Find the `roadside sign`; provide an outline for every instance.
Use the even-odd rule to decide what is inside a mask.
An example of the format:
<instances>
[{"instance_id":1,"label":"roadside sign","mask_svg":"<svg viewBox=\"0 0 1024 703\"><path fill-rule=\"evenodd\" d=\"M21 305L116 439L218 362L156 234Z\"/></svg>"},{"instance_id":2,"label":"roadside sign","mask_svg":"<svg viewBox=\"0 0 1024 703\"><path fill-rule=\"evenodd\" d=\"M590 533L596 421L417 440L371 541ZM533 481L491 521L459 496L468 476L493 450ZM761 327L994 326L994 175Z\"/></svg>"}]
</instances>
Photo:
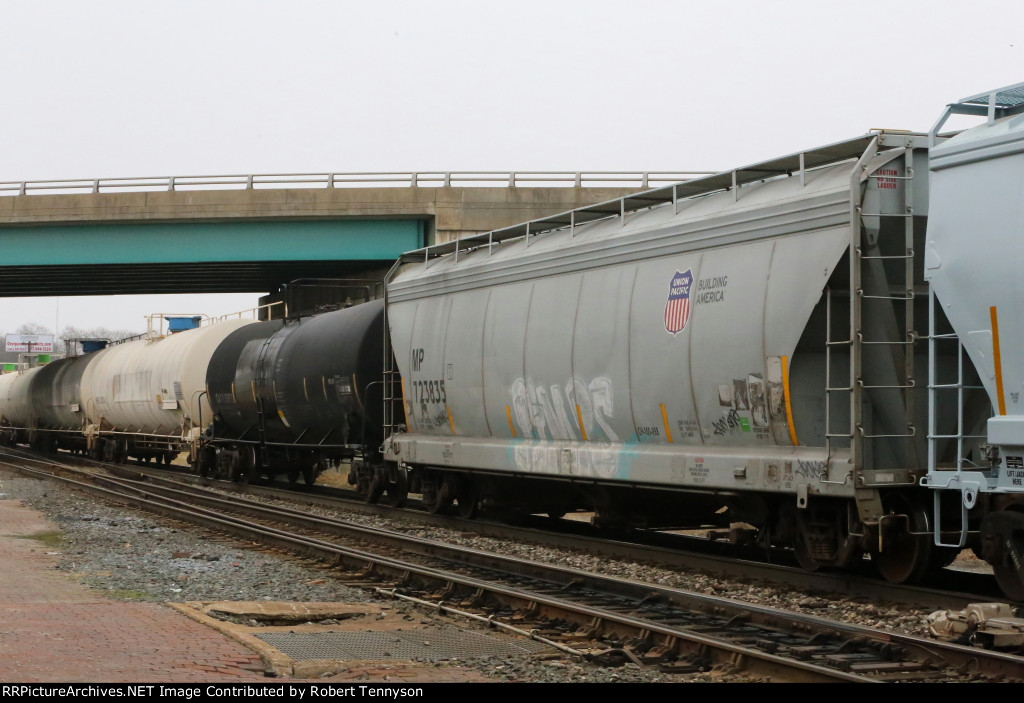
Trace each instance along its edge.
<instances>
[{"instance_id":1,"label":"roadside sign","mask_svg":"<svg viewBox=\"0 0 1024 703\"><path fill-rule=\"evenodd\" d=\"M54 349L54 335L26 335L6 334L5 352L33 352L47 354L53 353Z\"/></svg>"}]
</instances>

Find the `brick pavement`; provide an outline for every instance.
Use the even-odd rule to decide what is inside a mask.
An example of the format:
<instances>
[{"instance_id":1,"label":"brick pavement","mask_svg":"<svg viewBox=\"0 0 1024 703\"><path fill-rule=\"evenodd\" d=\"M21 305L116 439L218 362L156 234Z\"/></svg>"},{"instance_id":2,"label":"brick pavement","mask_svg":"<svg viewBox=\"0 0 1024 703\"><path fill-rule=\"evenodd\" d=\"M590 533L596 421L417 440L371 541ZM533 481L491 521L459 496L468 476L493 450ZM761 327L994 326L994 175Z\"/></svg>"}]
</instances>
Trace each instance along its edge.
<instances>
[{"instance_id":1,"label":"brick pavement","mask_svg":"<svg viewBox=\"0 0 1024 703\"><path fill-rule=\"evenodd\" d=\"M41 514L22 506L18 501L0 501L0 683L104 682L108 683L267 682L260 656L238 643L160 604L125 602L107 599L53 568L60 557L41 541L24 537L54 531Z\"/></svg>"},{"instance_id":2,"label":"brick pavement","mask_svg":"<svg viewBox=\"0 0 1024 703\"><path fill-rule=\"evenodd\" d=\"M77 582L68 573L54 569L60 558L57 550L30 536L57 531L40 513L11 500L0 500L0 683L197 683L274 682L264 674L272 662L225 633L223 627L200 622L167 605L113 600ZM397 683L476 682L487 680L478 672L457 667L439 667L413 662L391 661L350 661L340 662L294 662L293 679L317 679L322 682L384 682Z\"/></svg>"}]
</instances>

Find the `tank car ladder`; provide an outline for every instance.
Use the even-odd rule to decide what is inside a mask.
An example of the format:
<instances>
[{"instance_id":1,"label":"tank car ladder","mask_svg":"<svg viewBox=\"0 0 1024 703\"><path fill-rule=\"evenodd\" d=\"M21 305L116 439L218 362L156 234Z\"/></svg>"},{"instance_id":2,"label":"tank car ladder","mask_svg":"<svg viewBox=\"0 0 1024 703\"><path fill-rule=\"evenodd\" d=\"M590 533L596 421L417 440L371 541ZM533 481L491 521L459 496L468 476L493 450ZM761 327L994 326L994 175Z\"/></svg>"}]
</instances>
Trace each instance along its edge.
<instances>
[{"instance_id":1,"label":"tank car ladder","mask_svg":"<svg viewBox=\"0 0 1024 703\"><path fill-rule=\"evenodd\" d=\"M266 421L264 399L264 392L266 381L265 367L266 363L266 353L274 337L272 335L263 341L257 357L253 391L257 418L257 436L258 446L254 456L256 466L251 467L254 472L261 467L266 467L269 459L266 441Z\"/></svg>"},{"instance_id":2,"label":"tank car ladder","mask_svg":"<svg viewBox=\"0 0 1024 703\"><path fill-rule=\"evenodd\" d=\"M914 456L913 438L917 435L913 424L914 348L917 336L914 326L914 275L913 148L905 148L903 175L868 173L868 162L879 153L877 136L854 167L851 177L851 220L849 326L847 340L833 339L833 290L826 289L826 451L833 457L836 441L849 442L851 470L841 481L822 479L823 483L845 484L852 480L860 519L866 524L878 524L886 517L877 488L894 486L891 482L879 483L865 469L866 441L890 439L902 440L907 456ZM906 432L875 433L865 426L864 393L884 394L899 393L906 426ZM903 212L863 212L863 203L857 199L862 181L879 179L903 182ZM904 218L904 240L901 253L884 254L879 246L882 217ZM875 360L886 347L892 353L893 377L866 384L864 376L864 354ZM845 385L833 385L833 350L839 347L849 348L848 378ZM849 404L850 426L843 432L833 431L833 406L837 395L846 394ZM868 319L871 328L889 323L888 336L878 330L865 328L865 302L873 309L883 308L885 319ZM895 287L888 283L885 267L889 262L902 265L902 281ZM879 217L879 236L873 241L861 220L867 217Z\"/></svg>"}]
</instances>

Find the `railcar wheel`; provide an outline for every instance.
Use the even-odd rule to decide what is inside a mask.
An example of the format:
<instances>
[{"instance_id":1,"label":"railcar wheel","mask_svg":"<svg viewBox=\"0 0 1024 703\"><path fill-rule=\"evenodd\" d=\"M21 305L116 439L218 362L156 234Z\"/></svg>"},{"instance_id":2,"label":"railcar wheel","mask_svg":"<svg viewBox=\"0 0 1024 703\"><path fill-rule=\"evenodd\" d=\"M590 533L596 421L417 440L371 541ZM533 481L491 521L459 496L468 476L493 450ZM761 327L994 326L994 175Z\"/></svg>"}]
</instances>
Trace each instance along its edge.
<instances>
[{"instance_id":1,"label":"railcar wheel","mask_svg":"<svg viewBox=\"0 0 1024 703\"><path fill-rule=\"evenodd\" d=\"M890 583L913 583L920 580L937 561L931 531L931 516L926 508L901 495L896 495L885 501L888 514L892 516L888 525L881 524L883 551L873 551L871 557L881 575Z\"/></svg>"},{"instance_id":2,"label":"railcar wheel","mask_svg":"<svg viewBox=\"0 0 1024 703\"><path fill-rule=\"evenodd\" d=\"M383 503L391 507L400 507L404 505L408 496L408 474L406 469L395 466L388 466L377 469L377 477L382 486L384 496Z\"/></svg>"},{"instance_id":3,"label":"railcar wheel","mask_svg":"<svg viewBox=\"0 0 1024 703\"><path fill-rule=\"evenodd\" d=\"M311 487L314 485L316 477L316 468L311 458L303 466L301 471L303 482L306 487Z\"/></svg>"},{"instance_id":4,"label":"railcar wheel","mask_svg":"<svg viewBox=\"0 0 1024 703\"><path fill-rule=\"evenodd\" d=\"M378 503L384 491L384 483L379 471L375 468L361 463L357 472L357 490L363 497L365 501L370 504L374 504ZM352 471L357 471L354 463Z\"/></svg>"},{"instance_id":5,"label":"railcar wheel","mask_svg":"<svg viewBox=\"0 0 1024 703\"><path fill-rule=\"evenodd\" d=\"M57 449L57 445L56 438L48 433L43 434L40 444L43 452L50 453L56 453Z\"/></svg>"},{"instance_id":6,"label":"railcar wheel","mask_svg":"<svg viewBox=\"0 0 1024 703\"><path fill-rule=\"evenodd\" d=\"M438 514L446 511L451 504L453 499L449 492L448 482L443 477L437 476L431 476L423 480L422 495L423 502L428 511L433 514Z\"/></svg>"},{"instance_id":7,"label":"railcar wheel","mask_svg":"<svg viewBox=\"0 0 1024 703\"><path fill-rule=\"evenodd\" d=\"M193 466L193 470L198 473L202 479L219 478L219 471L217 454L215 450L212 446L202 446L196 450L195 459Z\"/></svg>"},{"instance_id":8,"label":"railcar wheel","mask_svg":"<svg viewBox=\"0 0 1024 703\"><path fill-rule=\"evenodd\" d=\"M241 480L243 485L248 485L254 479L258 479L260 475L259 470L260 469L257 450L254 445L248 445L242 452L242 468L244 474Z\"/></svg>"},{"instance_id":9,"label":"railcar wheel","mask_svg":"<svg viewBox=\"0 0 1024 703\"><path fill-rule=\"evenodd\" d=\"M793 555L800 567L807 571L818 571L824 566L822 562L814 556L811 544L813 539L808 536L809 527L805 518L801 515L796 506L790 503L783 506L779 516L778 534L792 537L783 537L781 543L792 548Z\"/></svg>"},{"instance_id":10,"label":"railcar wheel","mask_svg":"<svg viewBox=\"0 0 1024 703\"><path fill-rule=\"evenodd\" d=\"M384 495L384 481L378 473L374 471L370 478L366 480L366 489L360 480L359 491L367 502L374 504L380 502L381 496Z\"/></svg>"},{"instance_id":11,"label":"railcar wheel","mask_svg":"<svg viewBox=\"0 0 1024 703\"><path fill-rule=\"evenodd\" d=\"M1020 512L1018 504L1010 508L988 514L982 521L980 525L980 557L991 565L997 582L1000 588L1007 597L1017 601L1024 600L1024 575L1018 567L1024 554L1024 513Z\"/></svg>"},{"instance_id":12,"label":"railcar wheel","mask_svg":"<svg viewBox=\"0 0 1024 703\"><path fill-rule=\"evenodd\" d=\"M475 517L478 511L480 496L479 490L476 484L470 479L461 479L456 498L457 506L460 517L467 519Z\"/></svg>"},{"instance_id":13,"label":"railcar wheel","mask_svg":"<svg viewBox=\"0 0 1024 703\"><path fill-rule=\"evenodd\" d=\"M812 556L806 537L802 530L798 528L793 547L794 555L800 567L807 571L818 571L822 566L820 562Z\"/></svg>"},{"instance_id":14,"label":"railcar wheel","mask_svg":"<svg viewBox=\"0 0 1024 703\"><path fill-rule=\"evenodd\" d=\"M240 448L235 455L230 475L232 480L243 486L247 486L255 473L257 465L256 449L251 445L247 445Z\"/></svg>"},{"instance_id":15,"label":"railcar wheel","mask_svg":"<svg viewBox=\"0 0 1024 703\"><path fill-rule=\"evenodd\" d=\"M233 481L237 473L238 455L238 451L234 449L222 449L217 452L216 463L215 478L226 478Z\"/></svg>"},{"instance_id":16,"label":"railcar wheel","mask_svg":"<svg viewBox=\"0 0 1024 703\"><path fill-rule=\"evenodd\" d=\"M1024 581L1022 581L1014 565L1004 566L997 566L993 565L993 572L998 585L1004 594L1010 599L1017 601L1024 601Z\"/></svg>"}]
</instances>

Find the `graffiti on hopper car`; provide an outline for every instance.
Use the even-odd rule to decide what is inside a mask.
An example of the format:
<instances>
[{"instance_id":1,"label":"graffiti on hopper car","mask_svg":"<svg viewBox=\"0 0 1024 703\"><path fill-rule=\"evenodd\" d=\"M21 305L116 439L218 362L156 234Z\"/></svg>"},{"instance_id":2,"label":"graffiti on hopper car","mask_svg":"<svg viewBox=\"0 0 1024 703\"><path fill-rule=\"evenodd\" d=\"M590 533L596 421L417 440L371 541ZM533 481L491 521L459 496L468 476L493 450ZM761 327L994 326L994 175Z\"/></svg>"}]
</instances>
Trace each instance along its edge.
<instances>
[{"instance_id":1,"label":"graffiti on hopper car","mask_svg":"<svg viewBox=\"0 0 1024 703\"><path fill-rule=\"evenodd\" d=\"M563 385L535 383L531 378L517 378L510 387L511 404L517 431L521 437L531 437L535 439L620 441L608 421L614 414L614 396L611 379L601 376L587 382L574 376Z\"/></svg>"},{"instance_id":2,"label":"graffiti on hopper car","mask_svg":"<svg viewBox=\"0 0 1024 703\"><path fill-rule=\"evenodd\" d=\"M815 460L797 460L796 473L801 476L808 478L812 478L816 479L821 477L826 471L827 467L825 461Z\"/></svg>"},{"instance_id":3,"label":"graffiti on hopper car","mask_svg":"<svg viewBox=\"0 0 1024 703\"><path fill-rule=\"evenodd\" d=\"M517 378L510 387L511 406L518 437L540 440L552 440L589 441L585 447L575 449L569 454L562 454L558 448L522 445L515 448L515 463L520 470L537 472L570 473L577 475L614 476L618 466L619 448L611 444L621 441L608 422L614 415L614 394L611 379L601 376L588 381L576 377L570 378L564 385L536 383L532 378Z\"/></svg>"}]
</instances>

